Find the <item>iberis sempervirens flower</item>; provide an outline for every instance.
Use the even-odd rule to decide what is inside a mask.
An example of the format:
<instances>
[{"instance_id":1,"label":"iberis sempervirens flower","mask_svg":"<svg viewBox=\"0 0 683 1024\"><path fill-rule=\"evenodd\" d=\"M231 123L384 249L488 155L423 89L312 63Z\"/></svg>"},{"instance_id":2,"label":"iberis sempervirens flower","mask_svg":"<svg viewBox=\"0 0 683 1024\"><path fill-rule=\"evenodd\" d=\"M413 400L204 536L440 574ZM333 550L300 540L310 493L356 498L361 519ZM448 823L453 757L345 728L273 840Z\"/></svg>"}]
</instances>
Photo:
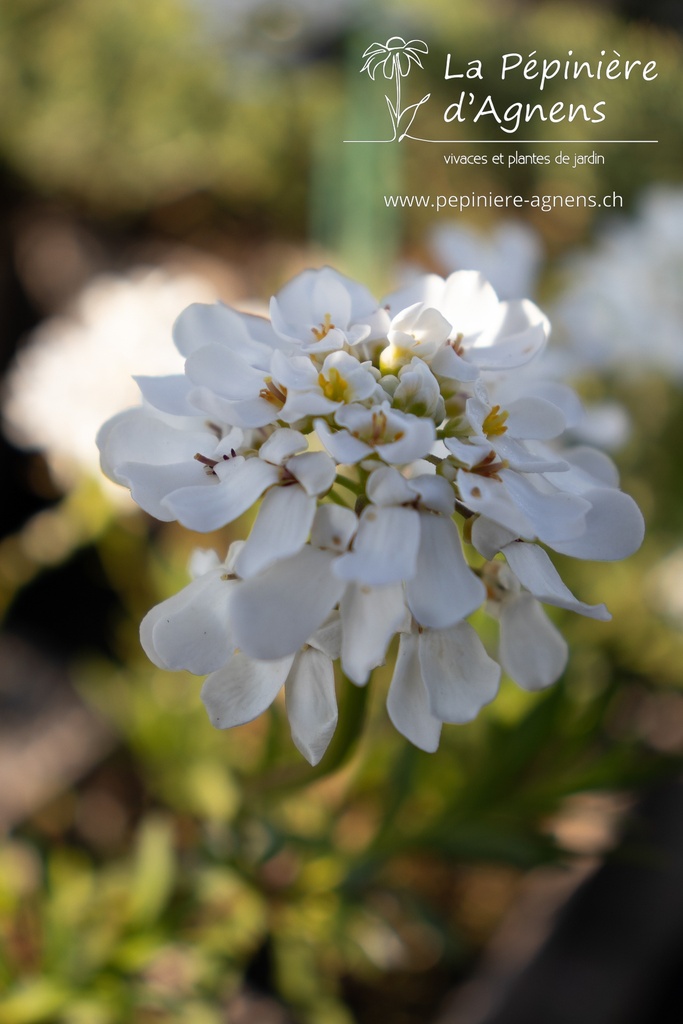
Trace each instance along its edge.
<instances>
[{"instance_id":1,"label":"iberis sempervirens flower","mask_svg":"<svg viewBox=\"0 0 683 1024\"><path fill-rule=\"evenodd\" d=\"M429 274L378 303L364 287L329 268L301 273L272 300L269 320L220 305L192 305L176 321L173 340L186 361L184 375L138 378L143 403L108 420L98 435L103 470L153 516L198 531L215 531L259 505L250 536L232 544L224 560L212 553L195 560L193 582L148 613L141 626L142 645L156 666L208 675L201 695L214 725L223 728L247 722L265 710L283 687L294 743L312 764L319 762L335 729L337 714L333 666L337 661L352 683L364 687L398 633L398 650L387 710L397 729L423 750L436 750L442 724L467 722L496 695L502 670L530 691L553 683L564 670L568 646L541 606L548 604L605 621L608 609L576 599L560 578L549 551L589 560L618 560L636 551L643 537L643 519L634 501L620 490L613 462L596 450L562 444L581 411L576 395L562 384L548 387L524 369L546 345L549 322L530 300L502 302L479 273L461 271L444 280ZM489 652L468 619L481 606L499 622L499 648Z\"/></svg>"}]
</instances>

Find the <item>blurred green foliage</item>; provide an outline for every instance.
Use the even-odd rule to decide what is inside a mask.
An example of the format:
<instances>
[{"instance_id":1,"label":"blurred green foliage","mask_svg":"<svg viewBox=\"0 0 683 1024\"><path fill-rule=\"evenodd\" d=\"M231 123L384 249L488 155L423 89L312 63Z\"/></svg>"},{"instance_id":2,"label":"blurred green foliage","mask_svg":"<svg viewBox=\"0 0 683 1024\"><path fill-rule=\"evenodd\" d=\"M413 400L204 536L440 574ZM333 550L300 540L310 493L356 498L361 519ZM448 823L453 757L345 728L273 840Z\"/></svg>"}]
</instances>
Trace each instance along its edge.
<instances>
[{"instance_id":1,"label":"blurred green foliage","mask_svg":"<svg viewBox=\"0 0 683 1024\"><path fill-rule=\"evenodd\" d=\"M267 18L227 34L197 17L201 6L174 0L151 0L143 6L132 0L5 0L0 11L0 88L5 99L0 128L0 162L26 188L104 217L159 212L156 221L179 233L215 227L227 217L234 230L304 234L312 226L314 237L367 263L372 237L381 258L383 238L407 233L415 243L437 213L405 210L401 225L383 203L383 192L461 192L622 193L628 200L653 178L679 180L683 142L683 101L680 86L681 43L677 36L622 21L593 7L558 3L518 7L490 0L476 5L435 0L420 5L379 2L363 9L350 4L331 38L322 31L317 45L314 25L302 51L293 55L266 33ZM500 111L513 102L593 102L606 98L607 120L601 125L571 124L573 137L659 138L658 146L604 146L606 164L572 168L524 164L509 168L445 165L441 147L410 141L364 153L342 144L345 138L375 138L387 116L384 83L360 74L363 50L372 42L397 33L426 39L430 48L423 70L416 67L405 87L432 93L412 128L424 138L487 138L511 139L486 117L477 124L443 124L443 110L460 95L461 81L444 81L446 54L452 54L452 71L477 58L483 62L484 82L466 82L481 100L489 91ZM655 81L551 80L541 94L537 83L518 74L499 79L502 52L564 58L570 48L579 59L597 61L601 50L658 63ZM537 227L556 244L587 230L596 212L538 215ZM564 138L568 125L534 120L532 138ZM526 154L535 147L522 143L501 148ZM541 148L554 156L556 146Z\"/></svg>"},{"instance_id":2,"label":"blurred green foliage","mask_svg":"<svg viewBox=\"0 0 683 1024\"><path fill-rule=\"evenodd\" d=\"M233 206L244 204L275 209L284 203L302 206L305 187L305 153L296 125L305 125L329 84L310 90L315 74L308 76L306 89L297 70L290 72L286 91L267 66L250 69L203 28L194 11L176 0L151 0L143 6L133 0L116 0L93 4L85 0L7 0L0 11L0 87L8 103L0 126L0 153L7 167L33 190L104 216L141 211L207 190L214 205L228 199Z\"/></svg>"}]
</instances>

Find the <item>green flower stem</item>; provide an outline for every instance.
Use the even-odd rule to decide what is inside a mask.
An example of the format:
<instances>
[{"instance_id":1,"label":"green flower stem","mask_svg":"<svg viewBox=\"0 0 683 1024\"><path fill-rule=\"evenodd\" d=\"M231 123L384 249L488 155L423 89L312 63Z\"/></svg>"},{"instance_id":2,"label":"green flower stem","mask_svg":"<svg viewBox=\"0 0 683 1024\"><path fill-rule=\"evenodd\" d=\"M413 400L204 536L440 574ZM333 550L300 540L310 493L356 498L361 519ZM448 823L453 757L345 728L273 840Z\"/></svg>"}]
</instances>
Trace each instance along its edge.
<instances>
[{"instance_id":1,"label":"green flower stem","mask_svg":"<svg viewBox=\"0 0 683 1024\"><path fill-rule=\"evenodd\" d=\"M334 490L330 490L326 497L332 502L342 507L346 508L350 508L350 505L339 495L334 492Z\"/></svg>"},{"instance_id":2,"label":"green flower stem","mask_svg":"<svg viewBox=\"0 0 683 1024\"><path fill-rule=\"evenodd\" d=\"M396 116L397 120L396 129L398 133L398 127L401 117L401 111L400 107L401 103L401 77L399 59L398 55L396 54L393 59L394 65L394 71L396 75Z\"/></svg>"},{"instance_id":3,"label":"green flower stem","mask_svg":"<svg viewBox=\"0 0 683 1024\"><path fill-rule=\"evenodd\" d=\"M337 473L335 482L339 484L359 496L364 493L364 484L353 480L339 473Z\"/></svg>"},{"instance_id":4,"label":"green flower stem","mask_svg":"<svg viewBox=\"0 0 683 1024\"><path fill-rule=\"evenodd\" d=\"M271 772L267 775L245 785L245 794L247 798L260 795L268 795L307 786L335 772L348 761L362 732L366 709L369 684L362 687L356 685L343 676L342 697L338 724L332 740L322 760L314 767L298 764Z\"/></svg>"}]
</instances>

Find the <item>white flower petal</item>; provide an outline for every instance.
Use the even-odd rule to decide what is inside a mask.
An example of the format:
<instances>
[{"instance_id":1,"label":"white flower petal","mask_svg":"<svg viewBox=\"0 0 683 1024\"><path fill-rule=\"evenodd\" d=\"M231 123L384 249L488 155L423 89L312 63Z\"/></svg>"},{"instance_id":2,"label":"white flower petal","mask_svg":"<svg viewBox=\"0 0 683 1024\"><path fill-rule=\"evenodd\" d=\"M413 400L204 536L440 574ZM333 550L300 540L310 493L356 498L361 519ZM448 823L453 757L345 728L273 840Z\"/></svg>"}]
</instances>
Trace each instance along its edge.
<instances>
[{"instance_id":1,"label":"white flower petal","mask_svg":"<svg viewBox=\"0 0 683 1024\"><path fill-rule=\"evenodd\" d=\"M530 451L524 443L506 435L494 437L492 445L500 459L505 460L511 469L518 472L535 473L562 473L569 468L568 463L562 458L558 457L556 453L541 454ZM557 486L562 486L560 482Z\"/></svg>"},{"instance_id":2,"label":"white flower petal","mask_svg":"<svg viewBox=\"0 0 683 1024\"><path fill-rule=\"evenodd\" d=\"M378 445L376 451L384 461L392 463L408 463L421 458L429 453L436 438L435 426L432 419L422 418L407 414L402 414L404 420L403 429L403 435L400 439ZM392 412L393 417L400 415L396 410Z\"/></svg>"},{"instance_id":3,"label":"white flower petal","mask_svg":"<svg viewBox=\"0 0 683 1024\"><path fill-rule=\"evenodd\" d=\"M278 481L278 470L273 466L257 458L248 458L240 463L237 459L226 462L222 468L223 478L215 483L207 476L207 484L202 486L188 486L172 491L163 499L162 504L180 523L190 529L202 532L209 532L233 521L249 509L267 488Z\"/></svg>"},{"instance_id":4,"label":"white flower petal","mask_svg":"<svg viewBox=\"0 0 683 1024\"><path fill-rule=\"evenodd\" d=\"M321 323L328 314L336 325L330 332L338 331L345 342L345 336L350 329L350 322L352 318L352 304L347 284L355 284L350 279L346 279L331 267L325 267L320 270L311 272L316 275L311 294L311 311L314 322Z\"/></svg>"},{"instance_id":5,"label":"white flower petal","mask_svg":"<svg viewBox=\"0 0 683 1024\"><path fill-rule=\"evenodd\" d=\"M333 665L329 657L314 648L308 648L297 655L285 685L285 697L292 738L297 748L312 765L316 765L322 758L334 733L338 717Z\"/></svg>"},{"instance_id":6,"label":"white flower petal","mask_svg":"<svg viewBox=\"0 0 683 1024\"><path fill-rule=\"evenodd\" d=\"M223 398L233 401L256 398L264 385L264 371L253 367L239 354L221 345L215 344L201 347L192 353L186 361L185 370L186 376L194 385L207 387Z\"/></svg>"},{"instance_id":7,"label":"white flower petal","mask_svg":"<svg viewBox=\"0 0 683 1024\"><path fill-rule=\"evenodd\" d=\"M211 457L219 462L227 461L231 458L236 458L239 450L245 446L245 432L239 427L230 426L218 443ZM220 463L218 469L218 474L220 478Z\"/></svg>"},{"instance_id":8,"label":"white flower petal","mask_svg":"<svg viewBox=\"0 0 683 1024\"><path fill-rule=\"evenodd\" d=\"M200 409L212 420L229 424L242 428L258 428L274 422L278 417L278 411L276 407L261 397L234 402L215 394L210 387L196 386L189 392L189 401L195 406Z\"/></svg>"},{"instance_id":9,"label":"white flower petal","mask_svg":"<svg viewBox=\"0 0 683 1024\"><path fill-rule=\"evenodd\" d=\"M506 422L507 433L511 438L530 439L550 439L556 437L563 432L566 426L566 419L561 410L554 404L540 397L525 397L509 403L506 408L508 415Z\"/></svg>"},{"instance_id":10,"label":"white flower petal","mask_svg":"<svg viewBox=\"0 0 683 1024\"><path fill-rule=\"evenodd\" d=\"M392 320L388 339L392 341L394 333L400 333L418 343L427 342L433 339L440 343L447 339L451 330L451 325L438 310L431 307L422 302L416 302L399 310Z\"/></svg>"},{"instance_id":11,"label":"white flower petal","mask_svg":"<svg viewBox=\"0 0 683 1024\"><path fill-rule=\"evenodd\" d=\"M125 462L147 463L157 465L167 465L193 459L197 452L210 453L215 448L216 436L208 431L176 429L153 414L141 408L125 411L106 423L98 434L97 441L101 451L103 470L115 479L117 466Z\"/></svg>"},{"instance_id":12,"label":"white flower petal","mask_svg":"<svg viewBox=\"0 0 683 1024\"><path fill-rule=\"evenodd\" d=\"M584 533L576 538L560 542L552 542L551 546L560 553L583 559L602 561L618 560L630 556L640 547L644 536L644 520L636 502L628 495L611 487L584 492L583 497L590 502L590 508L586 516Z\"/></svg>"},{"instance_id":13,"label":"white flower petal","mask_svg":"<svg viewBox=\"0 0 683 1024\"><path fill-rule=\"evenodd\" d=\"M308 417L330 415L339 408L340 404L325 397L318 392L310 391L289 391L286 401L279 414L279 419L287 423L296 423Z\"/></svg>"},{"instance_id":14,"label":"white flower petal","mask_svg":"<svg viewBox=\"0 0 683 1024\"><path fill-rule=\"evenodd\" d=\"M373 668L384 663L389 643L394 634L406 625L407 611L404 600L402 586L398 584L379 588L371 588L364 585L350 584L346 589L340 603L340 612L343 628L341 655L343 671L356 685L365 685Z\"/></svg>"},{"instance_id":15,"label":"white flower petal","mask_svg":"<svg viewBox=\"0 0 683 1024\"><path fill-rule=\"evenodd\" d=\"M180 375L157 376L134 376L134 380L138 385L145 401L156 409L170 415L186 417L198 417L198 410L189 402L189 394L193 386L186 376Z\"/></svg>"},{"instance_id":16,"label":"white flower petal","mask_svg":"<svg viewBox=\"0 0 683 1024\"><path fill-rule=\"evenodd\" d=\"M367 328L351 328L347 333L335 327L330 329L323 337L318 338L314 335L308 340L302 340L301 347L301 352L313 354L318 357L324 354L340 350L347 344L353 344L354 340L362 340L367 334ZM358 330L360 339L354 338Z\"/></svg>"},{"instance_id":17,"label":"white flower petal","mask_svg":"<svg viewBox=\"0 0 683 1024\"><path fill-rule=\"evenodd\" d=\"M285 356L281 351L276 351L273 355L271 362L271 373L279 385L287 390L306 390L318 388L318 372L310 358L302 356Z\"/></svg>"},{"instance_id":18,"label":"white flower petal","mask_svg":"<svg viewBox=\"0 0 683 1024\"><path fill-rule=\"evenodd\" d=\"M379 506L386 506L399 505L412 502L415 498L415 493L401 473L393 467L387 466L381 466L371 473L366 484L366 494L372 503Z\"/></svg>"},{"instance_id":19,"label":"white flower petal","mask_svg":"<svg viewBox=\"0 0 683 1024\"><path fill-rule=\"evenodd\" d=\"M294 476L308 494L314 496L324 495L332 486L336 478L336 466L334 462L326 453L318 451L310 451L294 456L286 462L286 470Z\"/></svg>"},{"instance_id":20,"label":"white flower petal","mask_svg":"<svg viewBox=\"0 0 683 1024\"><path fill-rule=\"evenodd\" d=\"M436 436L433 419L426 419L392 409L387 401L380 406L374 406L368 409L356 404L342 406L335 415L336 422L367 443L367 454L374 448L384 461L404 463L411 462L422 457L429 452ZM326 440L322 438L324 444L333 455L337 457Z\"/></svg>"},{"instance_id":21,"label":"white flower petal","mask_svg":"<svg viewBox=\"0 0 683 1024\"><path fill-rule=\"evenodd\" d=\"M419 496L420 505L424 508L450 516L454 511L455 497L452 484L442 477L431 474L422 474L408 479L408 487Z\"/></svg>"},{"instance_id":22,"label":"white flower petal","mask_svg":"<svg viewBox=\"0 0 683 1024\"><path fill-rule=\"evenodd\" d=\"M547 322L530 327L522 333L500 337L505 325L497 325L495 330L484 332L468 351L469 356L483 370L510 370L524 365L536 356L545 346L548 333Z\"/></svg>"},{"instance_id":23,"label":"white flower petal","mask_svg":"<svg viewBox=\"0 0 683 1024\"><path fill-rule=\"evenodd\" d=\"M472 397L468 398L465 405L465 416L478 439L485 440L485 435L483 428L484 421L493 410L487 399L487 401L476 392Z\"/></svg>"},{"instance_id":24,"label":"white flower petal","mask_svg":"<svg viewBox=\"0 0 683 1024\"><path fill-rule=\"evenodd\" d=\"M518 506L501 481L485 477L459 469L457 476L457 481L463 503L472 511L480 513L497 524L511 531L514 535L534 539L536 531L532 522Z\"/></svg>"},{"instance_id":25,"label":"white flower petal","mask_svg":"<svg viewBox=\"0 0 683 1024\"><path fill-rule=\"evenodd\" d=\"M442 307L442 300L445 288L445 280L435 273L419 275L408 284L383 298L380 305L387 310L392 318L405 308L419 302L427 306L438 309L447 316Z\"/></svg>"},{"instance_id":26,"label":"white flower petal","mask_svg":"<svg viewBox=\"0 0 683 1024\"><path fill-rule=\"evenodd\" d=\"M335 562L332 570L339 579L378 586L399 582L414 576L419 542L419 516L415 510L398 507L367 506L361 515L358 531L354 540L352 551L339 557Z\"/></svg>"},{"instance_id":27,"label":"white flower petal","mask_svg":"<svg viewBox=\"0 0 683 1024\"><path fill-rule=\"evenodd\" d=\"M219 302L212 305L198 303L192 304L179 315L173 327L173 339L181 355L189 357L200 348L209 345L219 345L240 353L251 364L266 368L274 345L278 342L270 325L264 318L240 313Z\"/></svg>"},{"instance_id":28,"label":"white flower petal","mask_svg":"<svg viewBox=\"0 0 683 1024\"><path fill-rule=\"evenodd\" d=\"M308 449L308 442L306 436L299 431L288 428L281 428L274 431L267 439L259 449L259 457L268 462L278 465L282 465L290 458L297 453L304 452Z\"/></svg>"},{"instance_id":29,"label":"white flower petal","mask_svg":"<svg viewBox=\"0 0 683 1024\"><path fill-rule=\"evenodd\" d=\"M406 591L407 602L417 621L422 625L440 629L453 625L470 614L483 603L486 593L483 583L472 571L465 561L458 532L452 520L444 516L420 513L420 541L415 576L407 582Z\"/></svg>"},{"instance_id":30,"label":"white flower petal","mask_svg":"<svg viewBox=\"0 0 683 1024\"><path fill-rule=\"evenodd\" d=\"M418 653L418 639L416 634L401 634L396 663L387 699L387 710L390 718L396 729L418 748L428 752L434 752L438 748L441 730L441 721L430 713L427 691L421 676Z\"/></svg>"},{"instance_id":31,"label":"white flower petal","mask_svg":"<svg viewBox=\"0 0 683 1024\"><path fill-rule=\"evenodd\" d=\"M133 499L147 513L164 522L172 521L177 516L164 504L168 494L173 492L179 487L193 487L204 490L206 477L202 466L196 461L188 461L174 465L151 465L140 463L124 463L118 466L117 480L130 488Z\"/></svg>"},{"instance_id":32,"label":"white flower petal","mask_svg":"<svg viewBox=\"0 0 683 1024\"><path fill-rule=\"evenodd\" d=\"M584 407L578 395L570 386L556 381L545 381L541 380L525 382L525 394L533 396L548 401L561 411L565 419L566 428L572 428L581 421L584 415Z\"/></svg>"},{"instance_id":33,"label":"white flower petal","mask_svg":"<svg viewBox=\"0 0 683 1024\"><path fill-rule=\"evenodd\" d=\"M231 622L236 645L249 656L262 659L276 659L296 652L321 625L341 598L345 584L334 576L329 568L335 557L331 553L309 546L289 558L276 563L257 576L241 582L236 590L231 608Z\"/></svg>"},{"instance_id":34,"label":"white flower petal","mask_svg":"<svg viewBox=\"0 0 683 1024\"><path fill-rule=\"evenodd\" d=\"M561 675L567 662L568 650L566 641L547 617L538 601L529 594L522 593L503 602L500 611L500 637L499 658L504 671L522 687L528 690L541 689L555 682Z\"/></svg>"},{"instance_id":35,"label":"white flower petal","mask_svg":"<svg viewBox=\"0 0 683 1024\"><path fill-rule=\"evenodd\" d=\"M314 347L321 353L331 347L341 347L346 332L351 343L367 337L371 327L385 326L386 318L379 316L378 303L364 287L329 267L318 270L306 270L284 286L271 301L270 311L273 328L281 336L290 340L303 341L305 346ZM329 322L336 326L319 343L312 331ZM328 345L332 334L339 335L340 344Z\"/></svg>"},{"instance_id":36,"label":"white flower petal","mask_svg":"<svg viewBox=\"0 0 683 1024\"><path fill-rule=\"evenodd\" d=\"M517 539L517 534L482 516L478 516L474 521L471 532L471 541L476 550L488 560L492 560L498 552L506 545Z\"/></svg>"},{"instance_id":37,"label":"white flower petal","mask_svg":"<svg viewBox=\"0 0 683 1024\"><path fill-rule=\"evenodd\" d=\"M375 390L377 382L372 371L372 364L368 362L361 363L356 357L344 351L337 351L329 354L325 359L322 369L322 376L329 382L333 369L346 383L345 401L363 401L371 396Z\"/></svg>"},{"instance_id":38,"label":"white flower petal","mask_svg":"<svg viewBox=\"0 0 683 1024\"><path fill-rule=\"evenodd\" d=\"M179 592L150 610L141 622L140 633L141 643L150 660L159 667L173 671L186 670L198 675L203 675L225 665L234 647L229 627L229 602L235 583L225 579L223 568L217 568L194 580Z\"/></svg>"},{"instance_id":39,"label":"white flower petal","mask_svg":"<svg viewBox=\"0 0 683 1024\"><path fill-rule=\"evenodd\" d=\"M539 539L554 547L556 541L565 541L581 536L586 528L586 516L590 508L590 503L585 497L553 490L548 492L539 490L528 477L509 469L500 471L501 479L515 502L534 525Z\"/></svg>"},{"instance_id":40,"label":"white flower petal","mask_svg":"<svg viewBox=\"0 0 683 1024\"><path fill-rule=\"evenodd\" d=\"M410 364L402 366L399 370L399 385L394 389L393 402L394 406L404 411L421 416L429 416L439 423L443 416L443 404L438 381L425 362L417 358L413 358Z\"/></svg>"},{"instance_id":41,"label":"white flower petal","mask_svg":"<svg viewBox=\"0 0 683 1024\"><path fill-rule=\"evenodd\" d=\"M235 573L235 565L238 557L246 542L244 539L239 539L230 543L225 561L226 571L234 576Z\"/></svg>"},{"instance_id":42,"label":"white flower petal","mask_svg":"<svg viewBox=\"0 0 683 1024\"><path fill-rule=\"evenodd\" d=\"M501 672L500 667L487 653L477 633L469 624L462 622L447 629L439 630L427 629L420 635L418 645L420 667L427 692L431 714L442 722L463 723L475 718L483 706L493 700L498 691Z\"/></svg>"},{"instance_id":43,"label":"white flower petal","mask_svg":"<svg viewBox=\"0 0 683 1024\"><path fill-rule=\"evenodd\" d=\"M455 332L467 336L479 333L484 326L497 316L500 304L493 288L479 272L470 270L451 273L446 280L442 300L436 305L452 324Z\"/></svg>"},{"instance_id":44,"label":"white flower petal","mask_svg":"<svg viewBox=\"0 0 683 1024\"><path fill-rule=\"evenodd\" d=\"M549 604L568 609L597 620L606 621L611 618L605 604L589 605L576 599L563 582L547 553L537 545L521 542L513 542L502 548L508 564L522 585L540 601Z\"/></svg>"},{"instance_id":45,"label":"white flower petal","mask_svg":"<svg viewBox=\"0 0 683 1024\"><path fill-rule=\"evenodd\" d=\"M275 562L294 554L302 548L308 539L316 508L316 501L297 485L273 488L265 495L257 517L247 540L236 562L237 575L245 579L254 576Z\"/></svg>"},{"instance_id":46,"label":"white flower petal","mask_svg":"<svg viewBox=\"0 0 683 1024\"><path fill-rule=\"evenodd\" d=\"M313 647L320 651L333 661L338 660L341 655L342 633L342 625L340 616L337 611L333 611L327 619L312 635L307 642L308 646Z\"/></svg>"},{"instance_id":47,"label":"white flower petal","mask_svg":"<svg viewBox=\"0 0 683 1024\"><path fill-rule=\"evenodd\" d=\"M358 526L358 517L352 510L338 505L330 504L323 504L317 508L311 534L311 542L313 546L337 553L345 552L350 544Z\"/></svg>"},{"instance_id":48,"label":"white flower petal","mask_svg":"<svg viewBox=\"0 0 683 1024\"><path fill-rule=\"evenodd\" d=\"M438 350L430 362L432 372L438 376L450 380L456 380L462 382L470 382L476 380L480 373L479 367L475 364L467 361L455 352L451 346L447 345Z\"/></svg>"},{"instance_id":49,"label":"white flower petal","mask_svg":"<svg viewBox=\"0 0 683 1024\"><path fill-rule=\"evenodd\" d=\"M333 431L323 419L316 419L314 425L319 438L325 448L338 464L353 465L372 453L372 448L364 442L353 436L345 430L339 430Z\"/></svg>"},{"instance_id":50,"label":"white flower petal","mask_svg":"<svg viewBox=\"0 0 683 1024\"><path fill-rule=\"evenodd\" d=\"M225 666L212 674L206 679L200 694L212 724L217 728L222 729L242 725L256 718L271 705L284 683L294 660L293 655L276 660L258 661L247 657L240 652L236 652Z\"/></svg>"},{"instance_id":51,"label":"white flower petal","mask_svg":"<svg viewBox=\"0 0 683 1024\"><path fill-rule=\"evenodd\" d=\"M570 465L585 474L586 484L584 490L593 488L597 485L617 488L619 484L619 473L617 467L609 456L603 452L593 448L584 446L578 446L565 451L564 456Z\"/></svg>"},{"instance_id":52,"label":"white flower petal","mask_svg":"<svg viewBox=\"0 0 683 1024\"><path fill-rule=\"evenodd\" d=\"M221 561L216 551L212 549L195 548L191 553L188 563L188 571L192 579L195 579L206 574L210 571L217 568L221 565Z\"/></svg>"},{"instance_id":53,"label":"white flower petal","mask_svg":"<svg viewBox=\"0 0 683 1024\"><path fill-rule=\"evenodd\" d=\"M444 438L444 443L447 448L455 457L458 461L468 468L478 465L492 450L491 446L487 439L481 439L474 437L467 441L464 441L455 437Z\"/></svg>"}]
</instances>

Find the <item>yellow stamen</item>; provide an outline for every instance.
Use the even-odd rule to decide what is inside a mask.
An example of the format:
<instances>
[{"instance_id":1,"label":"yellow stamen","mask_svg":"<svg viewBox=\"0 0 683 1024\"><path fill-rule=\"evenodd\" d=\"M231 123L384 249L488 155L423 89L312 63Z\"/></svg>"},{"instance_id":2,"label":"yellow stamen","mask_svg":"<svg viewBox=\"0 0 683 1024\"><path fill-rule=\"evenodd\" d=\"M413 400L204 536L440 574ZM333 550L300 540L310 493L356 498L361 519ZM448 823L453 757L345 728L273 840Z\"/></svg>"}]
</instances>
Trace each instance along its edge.
<instances>
[{"instance_id":1,"label":"yellow stamen","mask_svg":"<svg viewBox=\"0 0 683 1024\"><path fill-rule=\"evenodd\" d=\"M462 356L464 352L463 348L462 343L464 336L462 332L459 332L454 339L449 340L448 344L454 351L457 355Z\"/></svg>"},{"instance_id":2,"label":"yellow stamen","mask_svg":"<svg viewBox=\"0 0 683 1024\"><path fill-rule=\"evenodd\" d=\"M508 430L505 424L509 414L506 410L501 411L499 405L494 405L482 424L482 429L486 436L494 436L503 434Z\"/></svg>"},{"instance_id":3,"label":"yellow stamen","mask_svg":"<svg viewBox=\"0 0 683 1024\"><path fill-rule=\"evenodd\" d=\"M311 329L316 341L321 341L328 335L331 330L335 329L335 324L332 323L330 313L325 313L323 321L321 322L320 329L314 328Z\"/></svg>"},{"instance_id":4,"label":"yellow stamen","mask_svg":"<svg viewBox=\"0 0 683 1024\"><path fill-rule=\"evenodd\" d=\"M318 383L322 390L325 397L332 401L338 401L342 402L346 400L346 393L348 389L348 382L344 379L336 368L332 367L329 371L327 377L321 372L318 377Z\"/></svg>"},{"instance_id":5,"label":"yellow stamen","mask_svg":"<svg viewBox=\"0 0 683 1024\"><path fill-rule=\"evenodd\" d=\"M278 408L280 408L284 405L287 396L285 388L281 388L273 382L272 378L266 378L264 388L259 391L259 396Z\"/></svg>"},{"instance_id":6,"label":"yellow stamen","mask_svg":"<svg viewBox=\"0 0 683 1024\"><path fill-rule=\"evenodd\" d=\"M383 438L387 424L386 415L382 412L373 412L372 417L372 430L370 444L378 444Z\"/></svg>"}]
</instances>

